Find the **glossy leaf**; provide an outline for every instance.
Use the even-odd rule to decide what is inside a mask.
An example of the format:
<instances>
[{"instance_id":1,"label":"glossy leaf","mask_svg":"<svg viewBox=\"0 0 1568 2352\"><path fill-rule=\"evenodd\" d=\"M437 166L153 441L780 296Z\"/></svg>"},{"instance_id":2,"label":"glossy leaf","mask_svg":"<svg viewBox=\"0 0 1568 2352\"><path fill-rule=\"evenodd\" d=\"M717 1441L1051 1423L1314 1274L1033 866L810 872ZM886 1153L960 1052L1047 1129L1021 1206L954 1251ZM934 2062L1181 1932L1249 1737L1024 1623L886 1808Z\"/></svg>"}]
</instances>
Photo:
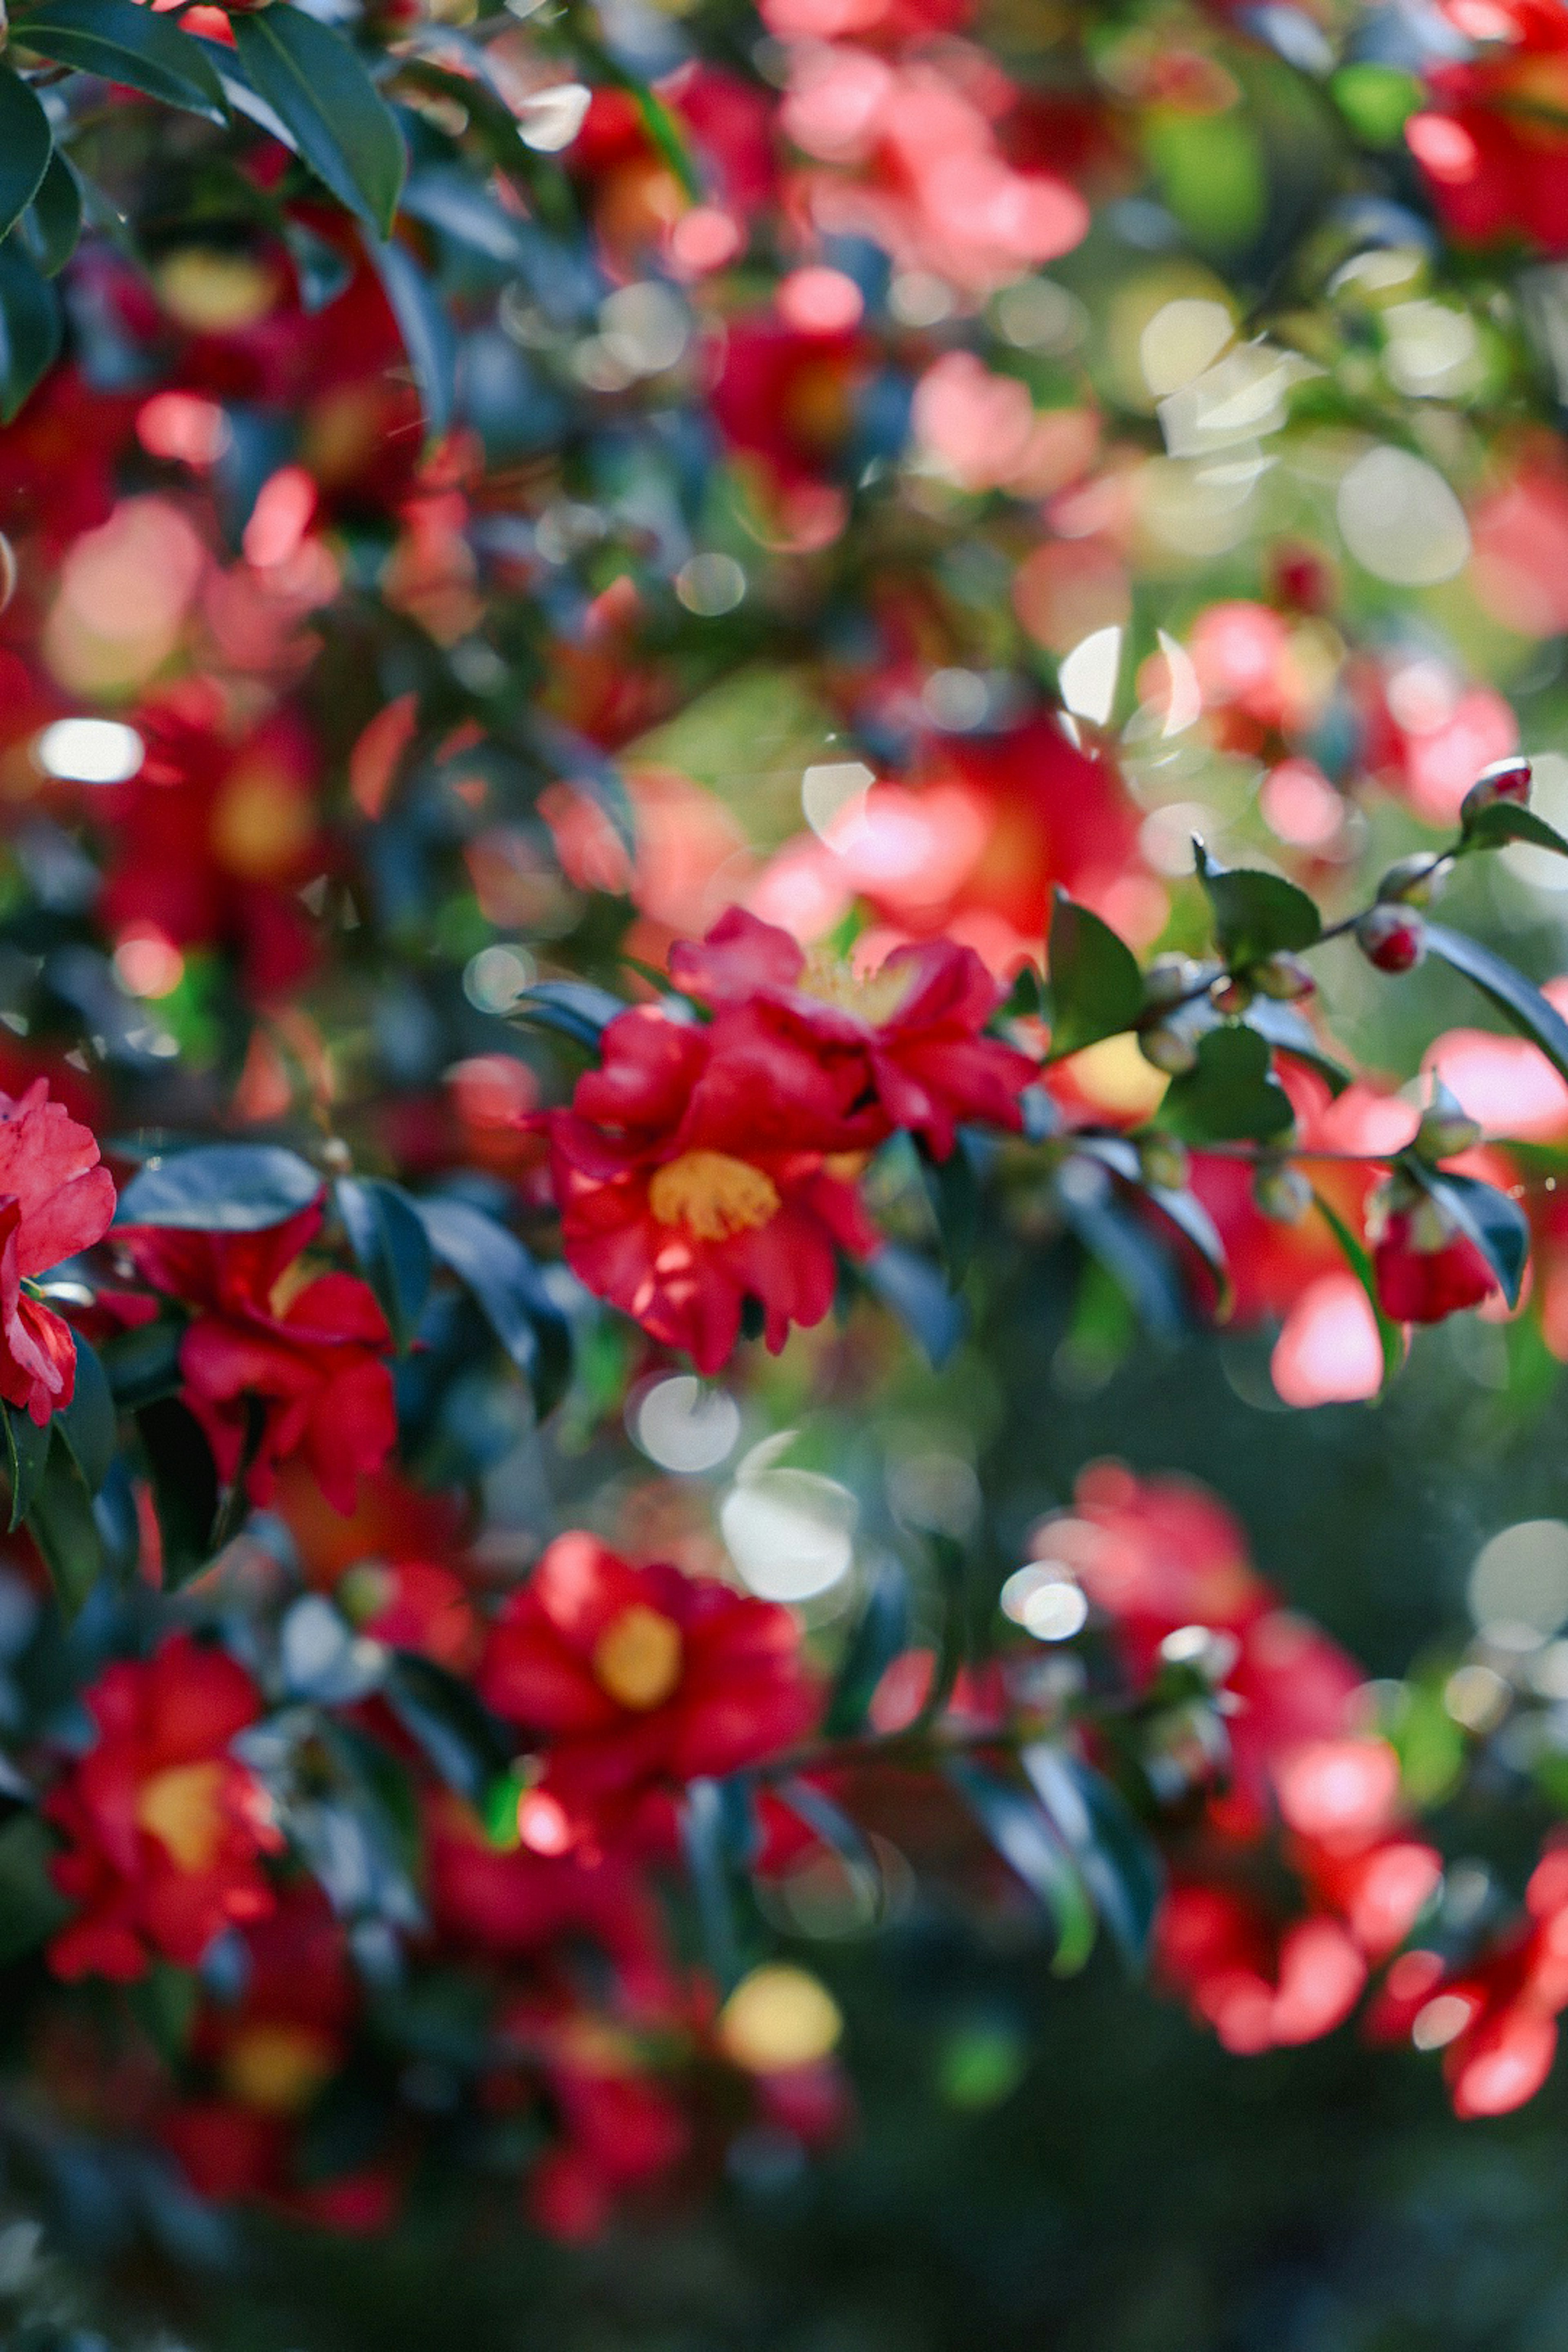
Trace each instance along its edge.
<instances>
[{"instance_id":1,"label":"glossy leaf","mask_svg":"<svg viewBox=\"0 0 1568 2352\"><path fill-rule=\"evenodd\" d=\"M933 1367L940 1368L952 1353L968 1325L963 1305L953 1296L937 1267L919 1252L888 1242L858 1269L867 1287L900 1318Z\"/></svg>"},{"instance_id":2,"label":"glossy leaf","mask_svg":"<svg viewBox=\"0 0 1568 2352\"><path fill-rule=\"evenodd\" d=\"M103 1552L88 1488L62 1436L54 1436L30 1501L26 1523L47 1566L61 1613L68 1622L78 1614L103 1569Z\"/></svg>"},{"instance_id":3,"label":"glossy leaf","mask_svg":"<svg viewBox=\"0 0 1568 2352\"><path fill-rule=\"evenodd\" d=\"M428 437L433 440L445 433L451 420L456 392L457 341L451 322L431 281L404 246L389 242L372 246L372 258L396 322L413 373Z\"/></svg>"},{"instance_id":4,"label":"glossy leaf","mask_svg":"<svg viewBox=\"0 0 1568 2352\"><path fill-rule=\"evenodd\" d=\"M47 170L53 152L52 133L47 115L32 89L9 68L0 64L0 236L9 233L37 195Z\"/></svg>"},{"instance_id":5,"label":"glossy leaf","mask_svg":"<svg viewBox=\"0 0 1568 2352\"><path fill-rule=\"evenodd\" d=\"M1213 1276L1215 1286L1215 1313L1221 1321L1228 1318L1233 1301L1233 1287L1224 1241L1204 1203L1190 1191L1148 1185L1146 1196L1195 1249Z\"/></svg>"},{"instance_id":6,"label":"glossy leaf","mask_svg":"<svg viewBox=\"0 0 1568 2352\"><path fill-rule=\"evenodd\" d=\"M489 1715L468 1685L428 1659L412 1653L398 1653L387 1670L383 1689L384 1699L446 1784L476 1806L508 1767L515 1744Z\"/></svg>"},{"instance_id":7,"label":"glossy leaf","mask_svg":"<svg viewBox=\"0 0 1568 2352\"><path fill-rule=\"evenodd\" d=\"M1052 1059L1058 1058L1133 1026L1144 1006L1143 981L1135 957L1113 929L1100 918L1059 892L1055 898L1048 940Z\"/></svg>"},{"instance_id":8,"label":"glossy leaf","mask_svg":"<svg viewBox=\"0 0 1568 2352\"><path fill-rule=\"evenodd\" d=\"M52 285L29 260L9 245L0 248L0 422L11 423L58 354L62 329L60 307Z\"/></svg>"},{"instance_id":9,"label":"glossy leaf","mask_svg":"<svg viewBox=\"0 0 1568 2352\"><path fill-rule=\"evenodd\" d=\"M275 0L268 8L230 17L239 58L250 83L284 124L297 151L338 200L383 239L390 234L407 164L401 130L348 39L283 0Z\"/></svg>"},{"instance_id":10,"label":"glossy leaf","mask_svg":"<svg viewBox=\"0 0 1568 2352\"><path fill-rule=\"evenodd\" d=\"M1465 824L1457 853L1462 855L1469 851L1498 848L1517 841L1568 856L1568 840L1532 808L1501 799L1477 811Z\"/></svg>"},{"instance_id":11,"label":"glossy leaf","mask_svg":"<svg viewBox=\"0 0 1568 2352\"><path fill-rule=\"evenodd\" d=\"M75 1382L71 1403L56 1413L54 1422L90 1493L96 1494L108 1475L118 1450L119 1437L115 1403L102 1363L93 1346L77 1335Z\"/></svg>"},{"instance_id":12,"label":"glossy leaf","mask_svg":"<svg viewBox=\"0 0 1568 2352\"><path fill-rule=\"evenodd\" d=\"M1196 1067L1173 1079L1156 1115L1159 1126L1191 1144L1237 1139L1267 1140L1291 1126L1294 1115L1289 1097L1270 1076L1271 1051L1267 1040L1253 1028L1229 1025L1213 1029L1198 1039Z\"/></svg>"},{"instance_id":13,"label":"glossy leaf","mask_svg":"<svg viewBox=\"0 0 1568 2352\"><path fill-rule=\"evenodd\" d=\"M1411 1158L1402 1162L1463 1234L1474 1244L1486 1261L1511 1307L1518 1305L1530 1249L1530 1223L1522 1205L1497 1188L1475 1178L1431 1167Z\"/></svg>"},{"instance_id":14,"label":"glossy leaf","mask_svg":"<svg viewBox=\"0 0 1568 2352\"><path fill-rule=\"evenodd\" d=\"M1239 970L1276 953L1298 951L1313 944L1321 935L1321 921L1313 899L1282 877L1256 869L1226 869L1214 863L1200 842L1195 846L1198 874L1213 910L1216 940L1229 968Z\"/></svg>"},{"instance_id":15,"label":"glossy leaf","mask_svg":"<svg viewBox=\"0 0 1568 2352\"><path fill-rule=\"evenodd\" d=\"M405 1350L415 1335L428 1293L434 1264L429 1237L416 1204L398 1187L383 1180L343 1178L334 1187L334 1199L358 1263L375 1292L399 1351Z\"/></svg>"},{"instance_id":16,"label":"glossy leaf","mask_svg":"<svg viewBox=\"0 0 1568 2352\"><path fill-rule=\"evenodd\" d=\"M961 1129L946 1160L940 1160L923 1148L919 1150L920 1166L935 1221L951 1287L958 1288L967 1270L980 1229L981 1200L979 1179L972 1147Z\"/></svg>"},{"instance_id":17,"label":"glossy leaf","mask_svg":"<svg viewBox=\"0 0 1568 2352\"><path fill-rule=\"evenodd\" d=\"M7 1473L11 1498L8 1527L13 1533L30 1511L47 1456L51 1436L50 1424L47 1422L41 1426L34 1422L26 1408L6 1402L0 1406L5 1420Z\"/></svg>"},{"instance_id":18,"label":"glossy leaf","mask_svg":"<svg viewBox=\"0 0 1568 2352\"><path fill-rule=\"evenodd\" d=\"M44 278L54 278L73 256L82 232L83 207L80 184L72 167L57 149L33 200L16 231L27 257Z\"/></svg>"},{"instance_id":19,"label":"glossy leaf","mask_svg":"<svg viewBox=\"0 0 1568 2352\"><path fill-rule=\"evenodd\" d=\"M218 1515L220 1494L217 1472L205 1435L190 1409L176 1396L163 1396L136 1412L137 1431L150 1481L161 1539L164 1590L173 1591L206 1567L213 1557L212 1533Z\"/></svg>"},{"instance_id":20,"label":"glossy leaf","mask_svg":"<svg viewBox=\"0 0 1568 2352\"><path fill-rule=\"evenodd\" d=\"M494 1219L465 1202L428 1199L416 1203L434 1255L462 1280L510 1359L529 1381L539 1418L543 1419L560 1401L570 1378L572 1359L570 1332L566 1318L552 1298L537 1265L521 1242Z\"/></svg>"},{"instance_id":21,"label":"glossy leaf","mask_svg":"<svg viewBox=\"0 0 1568 2352\"><path fill-rule=\"evenodd\" d=\"M220 80L205 47L163 15L130 0L45 0L12 23L13 38L55 63L92 74L220 124L227 119Z\"/></svg>"},{"instance_id":22,"label":"glossy leaf","mask_svg":"<svg viewBox=\"0 0 1568 2352\"><path fill-rule=\"evenodd\" d=\"M1164 1877L1153 1845L1114 1787L1070 1749L1053 1743L1037 1741L1022 1749L1020 1760L1041 1804L1073 1856L1100 1916L1130 1967L1141 1970L1146 1962L1151 1932Z\"/></svg>"},{"instance_id":23,"label":"glossy leaf","mask_svg":"<svg viewBox=\"0 0 1568 2352\"><path fill-rule=\"evenodd\" d=\"M308 1208L321 1193L323 1179L308 1162L283 1146L220 1142L149 1160L120 1193L115 1224L232 1233L261 1230L280 1223Z\"/></svg>"},{"instance_id":24,"label":"glossy leaf","mask_svg":"<svg viewBox=\"0 0 1568 2352\"><path fill-rule=\"evenodd\" d=\"M575 982L546 982L525 990L512 1009L510 1017L564 1036L596 1055L605 1027L627 1008L624 1001L592 984Z\"/></svg>"},{"instance_id":25,"label":"glossy leaf","mask_svg":"<svg viewBox=\"0 0 1568 2352\"><path fill-rule=\"evenodd\" d=\"M1031 1796L967 1758L950 1758L942 1769L969 1806L996 1850L1056 1923L1057 1945L1051 1972L1061 1977L1076 1974L1089 1959L1096 1937L1096 1915L1079 1871L1050 1818Z\"/></svg>"},{"instance_id":26,"label":"glossy leaf","mask_svg":"<svg viewBox=\"0 0 1568 2352\"><path fill-rule=\"evenodd\" d=\"M1568 1023L1538 990L1501 957L1468 936L1428 920L1424 929L1429 950L1479 988L1520 1033L1536 1044L1563 1076L1568 1078Z\"/></svg>"},{"instance_id":27,"label":"glossy leaf","mask_svg":"<svg viewBox=\"0 0 1568 2352\"><path fill-rule=\"evenodd\" d=\"M824 1730L833 1738L858 1732L864 1724L870 1701L887 1668L909 1645L910 1603L908 1578L900 1561L888 1556L874 1570L862 1612L837 1669L824 1718Z\"/></svg>"},{"instance_id":28,"label":"glossy leaf","mask_svg":"<svg viewBox=\"0 0 1568 2352\"><path fill-rule=\"evenodd\" d=\"M1254 999L1245 1015L1246 1024L1258 1033L1276 1050L1310 1067L1326 1082L1336 1098L1351 1082L1351 1074L1321 1043L1309 1022L1294 1004L1260 996Z\"/></svg>"}]
</instances>

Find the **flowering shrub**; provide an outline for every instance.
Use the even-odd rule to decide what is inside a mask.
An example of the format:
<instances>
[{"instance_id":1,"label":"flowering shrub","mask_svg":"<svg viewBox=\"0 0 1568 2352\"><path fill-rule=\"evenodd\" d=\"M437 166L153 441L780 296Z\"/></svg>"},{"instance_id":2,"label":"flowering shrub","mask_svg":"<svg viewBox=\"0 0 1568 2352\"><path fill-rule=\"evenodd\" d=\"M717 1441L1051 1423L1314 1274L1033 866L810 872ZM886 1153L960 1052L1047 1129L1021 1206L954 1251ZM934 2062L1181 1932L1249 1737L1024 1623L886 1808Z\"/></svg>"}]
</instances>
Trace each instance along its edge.
<instances>
[{"instance_id":1,"label":"flowering shrub","mask_svg":"<svg viewBox=\"0 0 1568 2352\"><path fill-rule=\"evenodd\" d=\"M25 0L0 64L0 1396L10 1522L0 1575L0 1922L41 2111L71 2108L107 2178L154 2147L195 2196L337 2231L388 2229L454 2148L552 2235L590 2237L626 2201L690 2197L759 2132L808 2153L850 2133L855 2048L811 1933L898 1934L911 1915L1027 1927L1044 1968L1072 1975L1103 1938L1238 2057L1356 2030L1435 2053L1458 2117L1499 2116L1542 2086L1568 1994L1557 1550L1479 1582L1476 1643L1375 1679L1256 1570L1237 1519L1179 1469L1021 1466L984 1434L999 1381L1072 1402L1140 1362L1174 1392L1219 1332L1249 1408L1371 1408L1447 1324L1527 1402L1568 1361L1568 991L1550 896L1568 877L1561 720L1563 22L1543 0L1450 0L1428 11L1103 5L1054 14L1023 65L978 6L763 0L759 12L174 5ZM96 2102L50 2071L49 2033L114 2023L136 2054ZM1460 1801L1515 1801L1533 1859L1476 1887Z\"/></svg>"}]
</instances>

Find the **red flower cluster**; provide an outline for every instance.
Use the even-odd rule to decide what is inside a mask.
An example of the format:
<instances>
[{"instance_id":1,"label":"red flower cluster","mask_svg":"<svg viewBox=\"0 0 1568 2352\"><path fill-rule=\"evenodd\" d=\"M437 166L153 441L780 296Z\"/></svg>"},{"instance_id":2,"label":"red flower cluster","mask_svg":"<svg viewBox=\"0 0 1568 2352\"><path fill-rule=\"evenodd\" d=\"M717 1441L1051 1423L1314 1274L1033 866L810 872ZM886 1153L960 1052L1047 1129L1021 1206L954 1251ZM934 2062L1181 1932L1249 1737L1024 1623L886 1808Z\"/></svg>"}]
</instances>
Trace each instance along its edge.
<instances>
[{"instance_id":1,"label":"red flower cluster","mask_svg":"<svg viewBox=\"0 0 1568 2352\"><path fill-rule=\"evenodd\" d=\"M68 1980L92 1972L127 1982L141 1976L154 1955L193 1968L228 1926L265 1916L274 1900L258 1859L282 1846L260 1784L229 1751L234 1738L258 1718L261 1702L250 1677L233 1660L182 1633L171 1636L148 1662L111 1664L83 1696L99 1736L51 1793L44 1811L68 1843L53 1866L58 1887L80 1907L49 1946L50 1965Z\"/></svg>"},{"instance_id":2,"label":"red flower cluster","mask_svg":"<svg viewBox=\"0 0 1568 2352\"><path fill-rule=\"evenodd\" d=\"M91 1133L49 1097L47 1082L40 1077L17 1100L0 1095L0 1394L42 1425L57 1408L69 1404L75 1390L76 1343L64 1321L22 1285L101 1239L114 1214L115 1189Z\"/></svg>"},{"instance_id":3,"label":"red flower cluster","mask_svg":"<svg viewBox=\"0 0 1568 2352\"><path fill-rule=\"evenodd\" d=\"M222 1476L232 1479L248 1457L246 1491L258 1503L268 1499L279 1465L303 1451L324 1494L342 1514L353 1511L359 1477L379 1468L396 1441L396 1418L389 1368L390 1334L372 1290L359 1278L333 1271L312 1276L299 1263L321 1224L318 1204L273 1227L240 1234L132 1228L123 1238L144 1281L195 1309L181 1345L180 1363L187 1399L203 1425Z\"/></svg>"},{"instance_id":4,"label":"red flower cluster","mask_svg":"<svg viewBox=\"0 0 1568 2352\"><path fill-rule=\"evenodd\" d=\"M1457 31L1476 45L1470 58L1433 68L1428 76L1434 105L1411 116L1405 132L1447 229L1463 241L1482 242L1510 236L1524 237L1552 254L1568 253L1568 22L1554 0L1444 0L1444 12Z\"/></svg>"},{"instance_id":5,"label":"red flower cluster","mask_svg":"<svg viewBox=\"0 0 1568 2352\"><path fill-rule=\"evenodd\" d=\"M567 1261L589 1287L634 1317L659 1341L689 1349L701 1371L712 1372L733 1352L748 1297L761 1303L768 1347L780 1349L791 1325L819 1322L835 1295L837 1250L863 1257L879 1244L853 1187L861 1155L901 1127L923 1137L939 1157L952 1150L956 1121L973 1117L1014 1129L1032 1066L1023 1055L981 1033L1000 1002L1000 990L971 952L945 943L899 950L862 983L834 969L814 971L788 934L732 909L701 943L672 950L672 977L713 1015L706 1022L679 1019L664 1008L638 1007L615 1019L604 1033L601 1066L580 1078L570 1108L549 1115L552 1172Z\"/></svg>"}]
</instances>

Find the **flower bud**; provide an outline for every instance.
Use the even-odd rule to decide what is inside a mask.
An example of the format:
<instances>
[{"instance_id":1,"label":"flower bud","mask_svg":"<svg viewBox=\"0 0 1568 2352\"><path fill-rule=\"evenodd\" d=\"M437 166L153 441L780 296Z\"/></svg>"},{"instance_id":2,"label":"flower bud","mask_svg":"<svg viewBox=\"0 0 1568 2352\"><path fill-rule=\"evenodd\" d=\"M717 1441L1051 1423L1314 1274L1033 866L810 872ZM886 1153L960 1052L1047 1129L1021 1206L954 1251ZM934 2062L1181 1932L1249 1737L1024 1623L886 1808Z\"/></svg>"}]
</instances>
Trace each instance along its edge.
<instances>
[{"instance_id":1,"label":"flower bud","mask_svg":"<svg viewBox=\"0 0 1568 2352\"><path fill-rule=\"evenodd\" d=\"M1169 1024L1160 1024L1138 1034L1139 1051L1154 1068L1172 1077L1184 1075L1195 1067L1197 1060L1196 1045Z\"/></svg>"},{"instance_id":2,"label":"flower bud","mask_svg":"<svg viewBox=\"0 0 1568 2352\"><path fill-rule=\"evenodd\" d=\"M1386 973L1398 974L1409 971L1422 961L1427 950L1424 924L1419 914L1394 904L1381 903L1367 911L1356 924L1354 936L1373 967Z\"/></svg>"},{"instance_id":3,"label":"flower bud","mask_svg":"<svg viewBox=\"0 0 1568 2352\"><path fill-rule=\"evenodd\" d=\"M1211 992L1211 1001L1218 1012L1227 1016L1236 1016L1244 1013L1252 1003L1255 992L1248 978L1227 976L1215 984Z\"/></svg>"},{"instance_id":4,"label":"flower bud","mask_svg":"<svg viewBox=\"0 0 1568 2352\"><path fill-rule=\"evenodd\" d=\"M1281 953L1271 957L1253 968L1249 976L1255 988L1268 998L1284 1002L1300 1001L1315 993L1316 982L1312 974L1298 958Z\"/></svg>"},{"instance_id":5,"label":"flower bud","mask_svg":"<svg viewBox=\"0 0 1568 2352\"><path fill-rule=\"evenodd\" d=\"M1411 1148L1422 1159L1433 1163L1468 1150L1479 1140L1483 1130L1440 1079L1435 1083L1433 1098L1423 1117Z\"/></svg>"},{"instance_id":6,"label":"flower bud","mask_svg":"<svg viewBox=\"0 0 1568 2352\"><path fill-rule=\"evenodd\" d=\"M1169 1005L1193 995L1203 984L1211 968L1184 954L1170 952L1154 957L1144 974L1144 987L1147 1002L1155 1008Z\"/></svg>"},{"instance_id":7,"label":"flower bud","mask_svg":"<svg viewBox=\"0 0 1568 2352\"><path fill-rule=\"evenodd\" d=\"M1447 858L1435 861L1425 853L1417 853L1395 862L1379 882L1376 895L1379 903L1425 906L1431 903L1440 893L1452 871L1453 860Z\"/></svg>"},{"instance_id":8,"label":"flower bud","mask_svg":"<svg viewBox=\"0 0 1568 2352\"><path fill-rule=\"evenodd\" d=\"M1517 752L1487 766L1465 795L1460 809L1461 825L1468 825L1483 810L1500 802L1521 806L1529 803L1533 772L1530 761Z\"/></svg>"},{"instance_id":9,"label":"flower bud","mask_svg":"<svg viewBox=\"0 0 1568 2352\"><path fill-rule=\"evenodd\" d=\"M1160 1133L1150 1133L1138 1139L1140 1169L1143 1182L1153 1189L1174 1192L1185 1189L1190 1176L1190 1158L1184 1147L1177 1139Z\"/></svg>"},{"instance_id":10,"label":"flower bud","mask_svg":"<svg viewBox=\"0 0 1568 2352\"><path fill-rule=\"evenodd\" d=\"M1300 1223L1312 1205L1311 1187L1300 1171L1286 1161L1260 1161L1255 1172L1252 1190L1255 1204L1262 1214L1273 1222L1293 1225Z\"/></svg>"}]
</instances>

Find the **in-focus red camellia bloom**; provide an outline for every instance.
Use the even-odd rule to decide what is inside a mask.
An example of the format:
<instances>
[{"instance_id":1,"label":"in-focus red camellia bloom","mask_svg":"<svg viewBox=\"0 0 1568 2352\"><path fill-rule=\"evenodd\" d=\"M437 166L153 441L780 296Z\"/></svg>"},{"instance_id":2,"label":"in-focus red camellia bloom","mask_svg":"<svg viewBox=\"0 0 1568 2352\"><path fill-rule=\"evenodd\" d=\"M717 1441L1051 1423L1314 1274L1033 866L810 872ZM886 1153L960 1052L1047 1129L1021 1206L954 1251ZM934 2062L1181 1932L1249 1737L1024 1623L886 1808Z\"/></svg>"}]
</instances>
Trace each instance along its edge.
<instances>
[{"instance_id":1,"label":"in-focus red camellia bloom","mask_svg":"<svg viewBox=\"0 0 1568 2352\"><path fill-rule=\"evenodd\" d=\"M528 1737L548 1742L541 1781L521 1801L520 1825L525 1843L554 1852L628 1812L642 1793L735 1770L784 1749L812 1728L820 1696L801 1661L798 1626L787 1610L665 1564L632 1567L587 1533L572 1532L551 1544L527 1583L509 1599L492 1632L478 1682L487 1704Z\"/></svg>"},{"instance_id":2,"label":"in-focus red camellia bloom","mask_svg":"<svg viewBox=\"0 0 1568 2352\"><path fill-rule=\"evenodd\" d=\"M942 940L898 949L874 971L862 977L822 957L809 958L788 933L732 907L700 943L679 942L670 950L670 971L679 988L706 1003L766 1005L826 1050L864 1057L866 1096L884 1133L901 1128L921 1137L940 1159L950 1156L959 1121L983 1120L1015 1131L1021 1125L1020 1093L1037 1073L1026 1055L982 1033L1002 1001L1003 990L973 950Z\"/></svg>"},{"instance_id":3,"label":"in-focus red camellia bloom","mask_svg":"<svg viewBox=\"0 0 1568 2352\"><path fill-rule=\"evenodd\" d=\"M714 1372L734 1350L747 1298L761 1303L767 1345L777 1353L794 1323L810 1327L828 1313L836 1288L837 1251L866 1256L879 1244L851 1181L829 1161L847 1139L857 1074L842 1056L824 1057L745 1009L721 1013L710 1025L680 1023L648 1006L620 1014L604 1032L601 1067L579 1079L570 1108L549 1115L552 1177L567 1263L590 1289L636 1318L658 1341L689 1350L700 1371Z\"/></svg>"},{"instance_id":4,"label":"in-focus red camellia bloom","mask_svg":"<svg viewBox=\"0 0 1568 2352\"><path fill-rule=\"evenodd\" d=\"M395 1398L386 1358L392 1339L369 1285L339 1271L312 1276L298 1263L321 1226L319 1203L276 1226L239 1234L142 1228L126 1233L125 1241L144 1280L196 1309L181 1346L180 1363L187 1401L203 1424L222 1476L233 1478L245 1457L251 1406L263 1410L261 1433L247 1474L247 1492L258 1503L268 1500L279 1465L303 1451L327 1500L345 1515L354 1507L359 1477L379 1469L396 1440Z\"/></svg>"},{"instance_id":5,"label":"in-focus red camellia bloom","mask_svg":"<svg viewBox=\"0 0 1568 2352\"><path fill-rule=\"evenodd\" d=\"M69 1404L75 1390L76 1342L65 1323L22 1285L100 1240L114 1216L115 1189L92 1134L49 1097L47 1080L38 1078L16 1099L0 1095L0 1394L42 1425L56 1409Z\"/></svg>"},{"instance_id":6,"label":"in-focus red camellia bloom","mask_svg":"<svg viewBox=\"0 0 1568 2352\"><path fill-rule=\"evenodd\" d=\"M263 1916L274 1901L259 1859L283 1843L260 1783L229 1750L235 1737L258 1719L261 1702L248 1674L227 1655L178 1633L148 1661L112 1663L83 1695L99 1737L47 1798L44 1811L67 1842L52 1866L56 1884L79 1908L49 1945L49 1965L67 1980L95 1973L123 1982L139 1979L155 1955L192 1968L229 1925Z\"/></svg>"}]
</instances>

